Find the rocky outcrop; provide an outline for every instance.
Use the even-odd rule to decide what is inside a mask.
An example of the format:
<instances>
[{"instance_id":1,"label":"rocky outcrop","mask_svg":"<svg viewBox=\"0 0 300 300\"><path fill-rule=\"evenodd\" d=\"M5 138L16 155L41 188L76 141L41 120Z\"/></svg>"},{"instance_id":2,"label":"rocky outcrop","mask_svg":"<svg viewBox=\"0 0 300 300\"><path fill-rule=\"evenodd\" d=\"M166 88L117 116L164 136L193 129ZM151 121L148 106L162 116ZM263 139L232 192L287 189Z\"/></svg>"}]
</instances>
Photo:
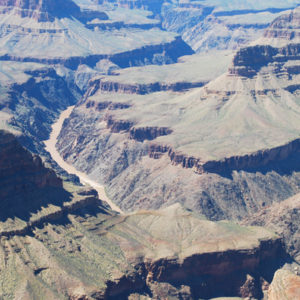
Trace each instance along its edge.
<instances>
[{"instance_id":1,"label":"rocky outcrop","mask_svg":"<svg viewBox=\"0 0 300 300\"><path fill-rule=\"evenodd\" d=\"M135 28L145 30L149 30L156 27L161 27L160 23L154 21L153 23L141 24L128 24L122 21L118 21L114 22L95 22L86 24L86 27L90 29L97 30L110 30L114 29L119 30L123 28L130 29Z\"/></svg>"},{"instance_id":2,"label":"rocky outcrop","mask_svg":"<svg viewBox=\"0 0 300 300\"><path fill-rule=\"evenodd\" d=\"M81 11L79 7L71 0L35 0L31 1L21 0L0 0L0 14L9 12L14 9L14 13L22 17L29 17L34 19L40 22L52 22L56 18L69 18L74 17L81 20L81 21L86 22L92 19L97 18L101 20L107 20L108 16L104 12L90 11Z\"/></svg>"},{"instance_id":3,"label":"rocky outcrop","mask_svg":"<svg viewBox=\"0 0 300 300\"><path fill-rule=\"evenodd\" d=\"M164 136L172 133L172 130L166 127L132 127L134 126L134 122L121 120L116 120L112 118L114 117L109 116L106 121L107 125L107 129L108 127L112 133L127 132L129 133L129 138L140 142L142 142L146 140L153 140L160 136Z\"/></svg>"},{"instance_id":4,"label":"rocky outcrop","mask_svg":"<svg viewBox=\"0 0 300 300\"><path fill-rule=\"evenodd\" d=\"M7 88L7 96L5 101L0 101L0 109L5 109L10 111L14 116L14 126L24 133L22 140L30 150L41 153L41 145L35 144L36 140L46 140L50 132L50 126L55 118L61 110L70 105L75 103L82 93L77 87L66 79L58 75L54 69L45 67L41 67L35 70L28 70L24 72L28 77L27 81L20 83L11 83ZM31 142L25 140L25 135L31 136Z\"/></svg>"},{"instance_id":5,"label":"rocky outcrop","mask_svg":"<svg viewBox=\"0 0 300 300\"><path fill-rule=\"evenodd\" d=\"M136 49L131 51L121 53L110 56L109 59L114 63L122 68L139 65L145 64L145 61L155 64L160 64L176 62L180 56L193 54L194 52L180 37L176 37L176 39L172 42L159 45L146 46L140 49Z\"/></svg>"},{"instance_id":6,"label":"rocky outcrop","mask_svg":"<svg viewBox=\"0 0 300 300\"><path fill-rule=\"evenodd\" d=\"M121 93L134 94L138 94L142 95L150 93L162 91L166 91L170 90L176 92L182 91L190 89L204 86L207 82L179 82L167 84L158 82L146 84L129 84L110 81L98 79L98 84L95 79L92 84L97 84L99 92L112 92Z\"/></svg>"},{"instance_id":7,"label":"rocky outcrop","mask_svg":"<svg viewBox=\"0 0 300 300\"><path fill-rule=\"evenodd\" d=\"M149 10L157 14L160 13L162 4L164 3L164 0L154 0L150 2L146 0L96 0L99 4L108 3L112 3L117 6L132 9L144 9Z\"/></svg>"},{"instance_id":8,"label":"rocky outcrop","mask_svg":"<svg viewBox=\"0 0 300 300\"><path fill-rule=\"evenodd\" d=\"M73 1L69 0L65 1L41 0L28 1L22 0L21 1L15 0L0 0L0 6L3 6L7 8L18 8L18 13L22 17L32 17L37 20L45 22L46 21L53 21L56 16L61 18L70 16L74 14L76 15L80 13L80 9Z\"/></svg>"},{"instance_id":9,"label":"rocky outcrop","mask_svg":"<svg viewBox=\"0 0 300 300\"><path fill-rule=\"evenodd\" d=\"M266 279L270 280L263 269L263 265L268 264L274 268L278 264L277 259L285 256L282 243L278 240L276 241L262 241L258 248L251 250L220 252L197 254L187 257L180 262L176 259L163 259L156 261L150 261L134 266L139 271L135 274L130 274L119 278L116 282L108 281L105 295L107 298L114 297L124 297L135 290L142 291L151 288L151 284L169 283L173 286L178 286L179 283L190 287L190 299L204 298L208 299L223 296L238 296L244 298L249 297L259 299L263 298L263 285ZM252 273L253 277L248 275ZM249 283L251 277L251 285ZM157 295L158 297L163 295Z\"/></svg>"},{"instance_id":10,"label":"rocky outcrop","mask_svg":"<svg viewBox=\"0 0 300 300\"><path fill-rule=\"evenodd\" d=\"M67 58L47 58L25 57L19 57L7 54L0 56L0 61L32 62L50 65L56 64L60 64L75 71L79 65L83 64L94 68L98 62L103 59L106 59L111 61L122 68L133 66L143 65L147 63L157 64L172 63L176 62L179 57L185 55L189 55L193 53L193 51L179 36L176 39L171 42L163 44L145 46L141 48L110 55L90 55L83 57L75 56Z\"/></svg>"},{"instance_id":11,"label":"rocky outcrop","mask_svg":"<svg viewBox=\"0 0 300 300\"><path fill-rule=\"evenodd\" d=\"M97 102L97 103L94 101L87 101L86 104L86 108L94 108L98 111L107 110L127 109L130 107L130 104L123 103L107 102Z\"/></svg>"},{"instance_id":12,"label":"rocky outcrop","mask_svg":"<svg viewBox=\"0 0 300 300\"><path fill-rule=\"evenodd\" d=\"M254 169L259 167L263 167L273 162L278 162L287 159L291 154L300 152L300 139L297 139L285 145L269 149L258 151L254 153L248 155L242 156L235 156L231 157L218 161L209 161L205 162L202 166L204 171L211 172L225 172L229 170L245 170Z\"/></svg>"},{"instance_id":13,"label":"rocky outcrop","mask_svg":"<svg viewBox=\"0 0 300 300\"><path fill-rule=\"evenodd\" d=\"M150 145L148 154L151 158L158 159L164 154L167 153L173 165L180 165L184 168L194 168L195 172L202 175L204 172L213 173L224 174L232 172L234 170L249 170L263 167L273 162L278 162L287 159L292 154L300 152L300 138L285 145L269 149L258 151L257 152L242 156L234 156L214 161L203 161L202 159L180 153L174 150L170 146L156 145L154 144Z\"/></svg>"},{"instance_id":14,"label":"rocky outcrop","mask_svg":"<svg viewBox=\"0 0 300 300\"><path fill-rule=\"evenodd\" d=\"M300 25L300 10L298 9L293 11L289 14L285 14L277 18L270 24L269 28L265 31L264 36L265 38L272 39L280 39L287 40L291 41L300 37L300 31L299 33Z\"/></svg>"},{"instance_id":15,"label":"rocky outcrop","mask_svg":"<svg viewBox=\"0 0 300 300\"><path fill-rule=\"evenodd\" d=\"M62 179L58 177L53 170L45 167L40 157L32 154L27 150L21 146L16 137L10 133L0 130L0 179L1 183L0 188L1 207L0 218L0 239L3 237L22 236L27 235L35 226L42 226L47 222L62 219L64 215L89 206L102 206L105 211L105 205L98 199L96 191L91 189L78 186L72 186L73 195L64 187ZM11 223L8 227L5 224L9 218L16 220L20 219L23 223L16 221ZM53 207L49 210L49 205Z\"/></svg>"},{"instance_id":16,"label":"rocky outcrop","mask_svg":"<svg viewBox=\"0 0 300 300\"><path fill-rule=\"evenodd\" d=\"M0 168L1 172L0 175L2 183L1 188L1 197L2 201L11 197L14 193L22 195L26 189L26 184L38 187L39 188L44 188L45 186L62 187L62 181L57 177L53 171L44 167L41 160L38 156L32 154L23 148L12 134L1 130L0 133L0 149L1 153L0 158ZM6 184L3 184L5 180Z\"/></svg>"},{"instance_id":17,"label":"rocky outcrop","mask_svg":"<svg viewBox=\"0 0 300 300\"><path fill-rule=\"evenodd\" d=\"M261 40L259 45L243 48L238 51L233 60L233 68L229 70L232 74L249 77L254 76L260 68L274 62L281 63L290 60L299 60L300 54L300 48L299 39L300 35L299 31L300 25L300 10L295 8L291 13L283 15L275 19L265 32L263 37Z\"/></svg>"},{"instance_id":18,"label":"rocky outcrop","mask_svg":"<svg viewBox=\"0 0 300 300\"><path fill-rule=\"evenodd\" d=\"M30 208L31 204L36 201L40 202L42 199L31 199L31 197L36 191L51 188L58 189L62 188L62 181L52 170L45 168L39 156L33 155L22 147L13 135L4 131L0 131L0 172L1 184L0 188L1 202L1 218L9 218L11 211L25 210Z\"/></svg>"},{"instance_id":19,"label":"rocky outcrop","mask_svg":"<svg viewBox=\"0 0 300 300\"><path fill-rule=\"evenodd\" d=\"M271 46L265 45L260 45L244 48L238 51L233 60L233 68L230 68L230 74L235 75L247 77L253 77L264 66L268 65L269 63L280 62L280 63L285 62L289 60L300 60L300 44L290 44L286 46L281 48L276 48Z\"/></svg>"},{"instance_id":20,"label":"rocky outcrop","mask_svg":"<svg viewBox=\"0 0 300 300\"><path fill-rule=\"evenodd\" d=\"M129 134L130 134L130 138L140 142L142 142L145 140L153 140L160 136L163 136L168 135L172 133L172 131L170 128L164 127L133 127L135 128L131 128Z\"/></svg>"},{"instance_id":21,"label":"rocky outcrop","mask_svg":"<svg viewBox=\"0 0 300 300\"><path fill-rule=\"evenodd\" d=\"M199 1L177 1L177 3L173 2L165 2L162 11L162 27L171 30L182 35L184 40L197 52L205 52L210 49L238 49L261 37L264 33L264 31L277 16L279 12L295 8L297 4L278 2L274 3L269 7L265 4L261 7L254 7L248 2L243 2L236 10L234 6L228 7L221 2L212 4Z\"/></svg>"},{"instance_id":22,"label":"rocky outcrop","mask_svg":"<svg viewBox=\"0 0 300 300\"><path fill-rule=\"evenodd\" d=\"M107 122L107 128L108 128L112 131L110 132L117 133L123 131L128 132L131 128L133 126L133 122L129 121L119 120L115 120L111 117L108 117Z\"/></svg>"},{"instance_id":23,"label":"rocky outcrop","mask_svg":"<svg viewBox=\"0 0 300 300\"><path fill-rule=\"evenodd\" d=\"M283 239L285 243L287 251L297 262L300 262L300 197L300 193L290 198L279 203L276 203L270 206L267 206L255 214L243 220L242 224L246 225L263 226L277 232Z\"/></svg>"},{"instance_id":24,"label":"rocky outcrop","mask_svg":"<svg viewBox=\"0 0 300 300\"><path fill-rule=\"evenodd\" d=\"M283 299L290 300L299 299L300 297L300 276L298 276L289 271L285 270L278 270L275 274L274 278L272 282L268 291L268 300L279 300Z\"/></svg>"},{"instance_id":25,"label":"rocky outcrop","mask_svg":"<svg viewBox=\"0 0 300 300\"><path fill-rule=\"evenodd\" d=\"M37 293L42 297L52 292L58 295L67 295L71 299L126 299L131 293L139 293L157 298L168 297L175 293L184 294L190 299L211 297L221 295L259 297L262 293L262 282L268 282L269 278L263 267L267 264L272 274L278 267L278 261L285 258L284 250L277 237L256 228L242 228L248 234L249 241L243 242L240 235L224 225L201 220L188 213L174 212L174 208L168 208L168 213L163 211L155 212L147 211L125 216L113 215L96 205L88 205L80 210L66 211L63 217L46 220L37 227L32 224L29 232L22 232L0 237L0 257L6 262L0 270L1 277L7 275L10 270L10 260L15 260L16 268L8 280L25 280L29 284L24 288L17 283L6 294L15 295L21 290L31 297L37 294L36 290L30 289L30 285L40 281L41 287ZM222 250L217 251L213 243L204 251L198 238L201 232L209 232L215 242ZM224 230L228 238L240 241L245 247L227 246L221 235ZM169 223L181 225L172 229L173 235L165 240L166 245L172 246L165 249L161 239L171 228ZM197 241L194 249L181 238L187 234L195 236ZM159 230L155 230L155 222L159 222ZM46 285L52 281L50 292ZM180 249L180 258L174 249ZM197 228L190 228L190 221ZM171 252L166 254L166 249ZM74 271L79 268L80 272ZM250 280L253 284L248 284Z\"/></svg>"},{"instance_id":26,"label":"rocky outcrop","mask_svg":"<svg viewBox=\"0 0 300 300\"><path fill-rule=\"evenodd\" d=\"M0 238L7 237L24 236L32 233L32 230L36 227L41 227L48 222L52 222L59 221L67 215L78 211L83 210L90 206L95 207L99 207L99 206L103 207L104 212L106 209L102 201L98 199L97 195L94 190L91 190L86 193L85 197L82 197L71 203L67 203L57 209L56 211L48 213L31 221L26 222L21 228L16 229L12 228L8 230L0 230Z\"/></svg>"}]
</instances>

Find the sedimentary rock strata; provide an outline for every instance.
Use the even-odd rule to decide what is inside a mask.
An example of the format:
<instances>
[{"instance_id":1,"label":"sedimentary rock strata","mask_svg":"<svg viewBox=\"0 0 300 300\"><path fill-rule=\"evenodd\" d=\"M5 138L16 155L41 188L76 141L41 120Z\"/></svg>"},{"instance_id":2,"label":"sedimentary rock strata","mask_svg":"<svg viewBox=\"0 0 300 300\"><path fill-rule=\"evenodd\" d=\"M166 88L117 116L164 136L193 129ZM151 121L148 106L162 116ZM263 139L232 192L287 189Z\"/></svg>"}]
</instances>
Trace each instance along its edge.
<instances>
[{"instance_id":1,"label":"sedimentary rock strata","mask_svg":"<svg viewBox=\"0 0 300 300\"><path fill-rule=\"evenodd\" d=\"M107 183L110 194L125 209L133 210L142 207L155 208L178 200L203 213L209 218L216 219L227 217L241 218L258 210L266 204L283 200L299 191L299 173L298 164L299 142L298 63L298 46L289 40L284 47L266 46L258 45L239 50L235 56L230 71L211 81L203 87L181 92L161 91L143 95L116 90L101 88L101 78L91 82L90 88L83 100L75 109L68 124L61 133L62 140L58 143L60 151L69 162ZM168 128L168 134L151 135L151 138L133 139L132 132L139 128L156 128L160 130ZM125 74L119 79L117 73L109 78L118 84L126 82ZM100 103L116 103L115 109L106 108ZM251 69L251 75L238 73L244 67ZM233 212L230 208L236 200L236 208ZM92 130L88 123L98 124ZM96 111L97 104L103 109ZM127 82L134 80L129 77ZM87 103L97 103L92 106ZM90 129L94 133L89 135ZM289 73L289 69L295 70Z\"/></svg>"}]
</instances>

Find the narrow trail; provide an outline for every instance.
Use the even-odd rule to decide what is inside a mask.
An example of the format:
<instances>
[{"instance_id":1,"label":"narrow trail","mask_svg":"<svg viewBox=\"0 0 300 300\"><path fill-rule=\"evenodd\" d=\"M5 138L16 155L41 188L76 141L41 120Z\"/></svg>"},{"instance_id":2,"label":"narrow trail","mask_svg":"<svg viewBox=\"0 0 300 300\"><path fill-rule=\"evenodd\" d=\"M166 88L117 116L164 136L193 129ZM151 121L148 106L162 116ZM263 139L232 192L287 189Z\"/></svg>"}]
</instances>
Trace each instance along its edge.
<instances>
[{"instance_id":1,"label":"narrow trail","mask_svg":"<svg viewBox=\"0 0 300 300\"><path fill-rule=\"evenodd\" d=\"M89 185L95 189L98 193L99 198L104 201L108 203L111 208L112 209L122 214L122 210L109 199L105 192L105 188L101 185L88 177L88 175L84 173L79 171L73 166L65 161L64 160L59 153L56 148L57 139L62 128L64 120L68 118L73 110L74 106L69 106L66 110L62 112L57 122L52 125L52 129L49 140L45 141L44 143L46 147L45 149L51 154L53 160L62 168L68 173L77 175L79 178L81 183L85 185Z\"/></svg>"}]
</instances>

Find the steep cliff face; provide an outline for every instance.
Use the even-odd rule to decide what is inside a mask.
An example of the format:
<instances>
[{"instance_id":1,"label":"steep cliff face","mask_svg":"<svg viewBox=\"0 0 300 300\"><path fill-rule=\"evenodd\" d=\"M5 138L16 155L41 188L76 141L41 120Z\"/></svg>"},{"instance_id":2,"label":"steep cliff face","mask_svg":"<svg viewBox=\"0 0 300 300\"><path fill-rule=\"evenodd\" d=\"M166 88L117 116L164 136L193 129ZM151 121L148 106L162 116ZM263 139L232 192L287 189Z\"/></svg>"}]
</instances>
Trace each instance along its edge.
<instances>
[{"instance_id":1,"label":"steep cliff face","mask_svg":"<svg viewBox=\"0 0 300 300\"><path fill-rule=\"evenodd\" d=\"M3 71L0 75L3 80L0 85L4 91L0 97L0 109L7 112L12 115L11 124L17 129L23 132L24 136L23 140L30 149L36 152L40 152L42 147L39 141L47 138L50 132L50 126L55 118L59 113L64 108L75 103L81 95L81 91L72 83L66 78L59 76L53 68L35 64L26 64L2 62L0 64ZM8 77L8 79L2 78L8 72L14 70L18 68L12 77ZM31 137L25 140L25 136Z\"/></svg>"},{"instance_id":2,"label":"steep cliff face","mask_svg":"<svg viewBox=\"0 0 300 300\"><path fill-rule=\"evenodd\" d=\"M3 16L0 20L0 40L3 42L0 53L1 60L27 61L54 64L62 64L75 70L81 63L94 67L100 59L111 58L121 65L129 66L136 64L155 63L174 62L179 56L192 53L191 48L184 43L179 36L156 28L143 27L138 25L159 25L149 18L149 14L145 13L139 17L137 12L126 11L125 16L121 17L121 12L113 12L109 15L94 6L84 6L80 7L72 1L62 1L45 0L41 1L3 1L0 5L0 11ZM111 25L115 22L120 22L125 25L118 28L95 27L90 24L100 24L104 22Z\"/></svg>"},{"instance_id":3,"label":"steep cliff face","mask_svg":"<svg viewBox=\"0 0 300 300\"><path fill-rule=\"evenodd\" d=\"M263 37L258 40L256 45L239 50L233 60L233 68L229 71L233 74L237 74L241 76L254 76L262 67L272 63L277 63L279 64L290 60L295 61L299 60L300 36L299 37L300 9L298 8L289 13L279 17L274 20L267 30L265 30Z\"/></svg>"},{"instance_id":4,"label":"steep cliff face","mask_svg":"<svg viewBox=\"0 0 300 300\"><path fill-rule=\"evenodd\" d=\"M287 247L287 250L291 256L295 258L296 261L300 262L300 245L299 241L300 231L299 217L300 211L300 194L298 194L280 203L275 204L271 206L266 207L259 212L249 217L243 221L244 224L253 225L263 226L271 229L275 231L280 234L283 238Z\"/></svg>"},{"instance_id":5,"label":"steep cliff face","mask_svg":"<svg viewBox=\"0 0 300 300\"><path fill-rule=\"evenodd\" d=\"M183 92L193 88L201 87L211 80L226 72L231 63L233 55L230 51L214 52L212 56L210 53L203 54L197 54L180 57L177 63L164 65L151 65L132 67L123 69L113 70L110 75L96 77L91 80L90 85L90 95L97 93L115 93L138 94L142 95L152 93L163 91ZM214 63L218 60L218 64Z\"/></svg>"},{"instance_id":6,"label":"steep cliff face","mask_svg":"<svg viewBox=\"0 0 300 300\"><path fill-rule=\"evenodd\" d=\"M43 199L34 199L33 196L37 190L47 190L47 188L62 188L62 180L57 177L53 171L44 167L41 160L38 156L34 156L28 151L23 148L12 134L4 131L0 131L0 152L1 150L0 168L1 188L0 186L1 204L1 219L11 217L11 213L14 211L30 211L31 204L33 207L36 202L43 202Z\"/></svg>"},{"instance_id":7,"label":"steep cliff face","mask_svg":"<svg viewBox=\"0 0 300 300\"><path fill-rule=\"evenodd\" d=\"M299 116L300 110L299 103L298 44L289 43L283 47L265 46L259 45L239 50L233 61L233 68L251 68L253 74L249 75L230 71L211 81L203 87L186 92L156 92L142 95L103 90L99 78L91 83L90 89L64 126L58 146L65 159L107 184L109 193L124 210L134 210L140 208L155 208L178 201L201 212L211 219L234 218L242 218L257 211L262 207L283 200L299 191ZM145 129L158 130L165 134L151 134L151 138L134 139L132 133L134 128L140 128L145 136ZM120 70L121 79L116 75L108 77L116 82L132 82L142 80L139 76L126 78ZM112 120L110 126L117 128L113 130L106 125L108 119ZM137 68L138 74L148 74ZM115 107L111 104L105 107L105 103L116 103ZM94 130L87 124L96 124ZM170 132L163 132L166 128Z\"/></svg>"},{"instance_id":8,"label":"steep cliff face","mask_svg":"<svg viewBox=\"0 0 300 300\"><path fill-rule=\"evenodd\" d=\"M270 27L266 30L264 34L264 38L269 39L279 39L286 40L290 41L299 39L299 26L300 20L299 22L300 14L300 10L299 8L289 13L291 14L286 14L278 18L271 23ZM285 25L289 24L289 26Z\"/></svg>"},{"instance_id":9,"label":"steep cliff face","mask_svg":"<svg viewBox=\"0 0 300 300\"><path fill-rule=\"evenodd\" d=\"M107 15L103 12L97 12L87 11L81 12L79 7L71 0L62 1L60 0L56 1L50 0L35 0L31 1L21 0L0 0L0 14L6 13L11 11L15 14L23 18L28 17L32 18L39 22L51 22L55 20L55 18L69 18L74 17L79 19L83 21L87 21L96 18L106 20L108 19Z\"/></svg>"},{"instance_id":10,"label":"steep cliff face","mask_svg":"<svg viewBox=\"0 0 300 300\"><path fill-rule=\"evenodd\" d=\"M142 84L134 85L126 84L115 82L106 81L99 79L99 88L104 92L129 93L127 94L139 94L143 95L144 94L162 91L172 90L173 91L181 91L203 86L205 82L192 83L188 82L179 82L174 84L166 85L159 82L147 84Z\"/></svg>"},{"instance_id":11,"label":"steep cliff face","mask_svg":"<svg viewBox=\"0 0 300 300\"><path fill-rule=\"evenodd\" d=\"M152 298L159 298L185 294L187 299L206 298L221 296L237 296L261 298L263 291L268 285L274 272L287 259L280 240L276 235L261 228L251 227L241 227L232 223L225 222L213 223L189 212L177 205L158 211L145 211L128 215L114 215L101 206L101 202L85 201L85 204L73 209L65 209L63 214L57 214L36 224L32 223L27 232L16 231L7 236L1 236L0 250L3 262L0 272L1 287L0 292L13 297L25 294L30 297L65 299L66 295L69 299L125 299L133 293L146 295Z\"/></svg>"},{"instance_id":12,"label":"steep cliff face","mask_svg":"<svg viewBox=\"0 0 300 300\"><path fill-rule=\"evenodd\" d=\"M219 1L213 3L206 1L200 3L192 1L174 2L165 4L162 11L163 27L167 29L180 33L185 41L197 52L207 51L209 49L237 49L261 37L264 33L264 29L268 27L272 21L284 11L295 7L299 4L296 2L287 3L283 1L278 1L275 3L264 3L254 6L251 1L245 1L237 6L230 1L225 2Z\"/></svg>"},{"instance_id":13,"label":"steep cliff face","mask_svg":"<svg viewBox=\"0 0 300 300\"><path fill-rule=\"evenodd\" d=\"M131 9L142 9L149 10L157 14L159 14L161 10L162 5L164 2L164 0L155 0L151 1L143 0L96 0L96 2L100 4L111 3L120 7L123 7Z\"/></svg>"},{"instance_id":14,"label":"steep cliff face","mask_svg":"<svg viewBox=\"0 0 300 300\"><path fill-rule=\"evenodd\" d=\"M107 282L108 287L105 293L105 297L125 297L130 293L134 286L137 291L140 292L149 288L155 298L160 298L168 296L168 291L165 289L167 284L172 287L176 286L180 283L187 287L187 299L203 298L208 299L219 296L224 297L236 296L244 298L251 297L251 298L262 299L264 290L267 289L268 283L264 277L263 270L259 269L266 263L273 265L280 256L282 246L278 242L262 243L259 248L254 250L251 254L247 251L237 252L233 251L212 253L200 255L196 254L179 262L174 259L163 259L156 261L143 263L136 266L139 271L139 276L136 274L128 275L121 278L116 282ZM231 277L230 281L225 278ZM242 267L237 269L237 265Z\"/></svg>"},{"instance_id":15,"label":"steep cliff face","mask_svg":"<svg viewBox=\"0 0 300 300\"><path fill-rule=\"evenodd\" d=\"M271 46L265 45L261 45L250 47L244 48L238 51L236 55L233 60L234 68L230 69L230 73L232 74L249 77L256 75L259 70L264 66L266 66L270 63L279 63L286 62L290 60L299 60L300 56L300 44L289 44L288 46L281 48L275 48Z\"/></svg>"}]
</instances>

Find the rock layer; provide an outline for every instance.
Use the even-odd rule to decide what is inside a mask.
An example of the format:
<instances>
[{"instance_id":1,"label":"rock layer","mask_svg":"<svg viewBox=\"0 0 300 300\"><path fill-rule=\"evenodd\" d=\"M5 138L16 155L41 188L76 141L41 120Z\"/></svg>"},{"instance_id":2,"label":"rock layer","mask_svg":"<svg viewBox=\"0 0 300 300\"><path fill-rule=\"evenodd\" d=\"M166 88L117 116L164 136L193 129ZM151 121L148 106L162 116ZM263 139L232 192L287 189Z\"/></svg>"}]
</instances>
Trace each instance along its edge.
<instances>
[{"instance_id":1,"label":"rock layer","mask_svg":"<svg viewBox=\"0 0 300 300\"><path fill-rule=\"evenodd\" d=\"M233 61L234 68L252 67L253 75L245 76L238 73L226 73L201 88L178 93L170 92L156 92L144 95L121 93L101 90L101 79L96 79L63 128L58 146L64 158L79 168L106 183L111 196L125 211L141 208L156 208L179 201L192 209L198 210L210 219L235 218L242 218L259 210L265 205L270 205L274 202L279 202L299 192L299 134L298 67L298 45L289 42L283 47L263 46L259 45L239 50ZM168 129L169 134L154 134L151 138L134 140L131 133L134 128ZM116 103L116 107L104 105L100 103ZM93 123L97 124L95 129L88 125ZM290 68L293 72L287 73ZM107 120L111 123L108 127Z\"/></svg>"},{"instance_id":2,"label":"rock layer","mask_svg":"<svg viewBox=\"0 0 300 300\"><path fill-rule=\"evenodd\" d=\"M299 241L300 235L300 226L299 222L300 206L300 193L288 199L283 201L264 208L260 211L244 220L243 224L262 226L269 228L275 231L280 234L283 238L287 247L287 250L291 256L295 258L300 263L300 245Z\"/></svg>"},{"instance_id":3,"label":"rock layer","mask_svg":"<svg viewBox=\"0 0 300 300\"><path fill-rule=\"evenodd\" d=\"M37 227L33 223L28 232L16 232L7 237L2 236L0 244L1 256L4 262L0 271L1 276L0 281L6 279L6 285L1 285L0 292L14 296L22 293L31 298L36 296L49 298L63 299L67 296L72 299L126 299L130 294L138 293L158 298L168 295L167 289L179 294L185 292L187 299L206 298L221 296L246 296L259 298L262 294L262 282L267 284L275 270L285 261L285 255L280 239L275 235L260 228L241 227L227 222L215 223L204 220L183 209L177 205L156 212L146 211L124 216L113 215L102 207L101 204L89 201L77 209L68 210L62 215L47 219ZM264 268L267 263L269 272ZM37 285L38 289L30 288ZM16 281L16 285L9 284ZM214 287L217 281L218 288ZM23 282L27 283L24 287Z\"/></svg>"}]
</instances>

